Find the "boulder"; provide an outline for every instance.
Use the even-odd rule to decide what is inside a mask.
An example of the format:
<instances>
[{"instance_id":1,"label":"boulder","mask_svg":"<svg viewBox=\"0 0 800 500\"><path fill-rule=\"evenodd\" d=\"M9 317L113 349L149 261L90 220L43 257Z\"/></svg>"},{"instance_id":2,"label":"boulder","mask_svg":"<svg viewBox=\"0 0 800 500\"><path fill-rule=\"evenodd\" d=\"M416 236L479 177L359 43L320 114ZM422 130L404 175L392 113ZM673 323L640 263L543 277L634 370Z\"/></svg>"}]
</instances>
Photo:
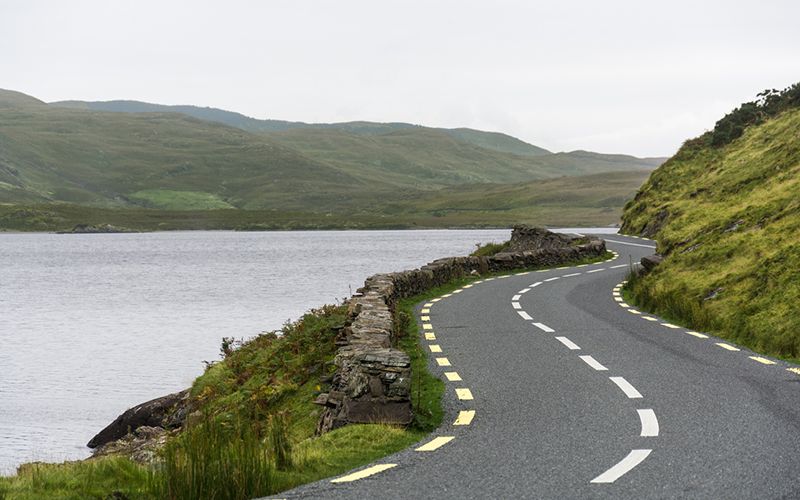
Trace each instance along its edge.
<instances>
[{"instance_id":1,"label":"boulder","mask_svg":"<svg viewBox=\"0 0 800 500\"><path fill-rule=\"evenodd\" d=\"M663 261L663 256L658 254L654 254L641 258L640 262L643 267L648 273Z\"/></svg>"},{"instance_id":2,"label":"boulder","mask_svg":"<svg viewBox=\"0 0 800 500\"><path fill-rule=\"evenodd\" d=\"M524 225L517 225L512 228L512 233L509 245L504 252L513 253L527 251L565 247L570 245L575 238L562 234L552 232L544 228Z\"/></svg>"},{"instance_id":3,"label":"boulder","mask_svg":"<svg viewBox=\"0 0 800 500\"><path fill-rule=\"evenodd\" d=\"M158 458L158 453L165 445L172 432L160 427L141 426L135 430L116 440L107 443L95 449L92 457L97 457L111 455L123 455L138 463L145 464L152 464Z\"/></svg>"},{"instance_id":4,"label":"boulder","mask_svg":"<svg viewBox=\"0 0 800 500\"><path fill-rule=\"evenodd\" d=\"M183 391L154 399L141 404L129 409L120 415L110 424L91 439L86 445L90 448L96 448L121 438L144 426L170 428L179 427L185 417L189 391L188 389Z\"/></svg>"}]
</instances>

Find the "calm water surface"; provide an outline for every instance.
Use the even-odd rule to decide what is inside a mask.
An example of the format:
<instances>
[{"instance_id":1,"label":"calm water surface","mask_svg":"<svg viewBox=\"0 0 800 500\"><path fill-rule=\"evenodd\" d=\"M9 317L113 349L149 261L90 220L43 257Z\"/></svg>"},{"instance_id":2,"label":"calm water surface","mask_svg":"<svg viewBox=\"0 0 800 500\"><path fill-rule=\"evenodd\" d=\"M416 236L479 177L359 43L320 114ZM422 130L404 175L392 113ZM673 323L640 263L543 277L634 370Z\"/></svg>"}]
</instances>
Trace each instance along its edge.
<instances>
[{"instance_id":1,"label":"calm water surface","mask_svg":"<svg viewBox=\"0 0 800 500\"><path fill-rule=\"evenodd\" d=\"M0 473L10 474L19 463L34 460L56 461L88 457L87 441L124 410L137 403L186 388L203 370L202 360L217 360L222 336L248 337L280 327L287 319L295 319L313 307L348 297L370 274L414 268L440 257L470 253L476 242L503 241L510 235L508 230L433 230L429 231L351 231L246 233L226 232L186 232L92 235L0 234Z\"/></svg>"}]
</instances>

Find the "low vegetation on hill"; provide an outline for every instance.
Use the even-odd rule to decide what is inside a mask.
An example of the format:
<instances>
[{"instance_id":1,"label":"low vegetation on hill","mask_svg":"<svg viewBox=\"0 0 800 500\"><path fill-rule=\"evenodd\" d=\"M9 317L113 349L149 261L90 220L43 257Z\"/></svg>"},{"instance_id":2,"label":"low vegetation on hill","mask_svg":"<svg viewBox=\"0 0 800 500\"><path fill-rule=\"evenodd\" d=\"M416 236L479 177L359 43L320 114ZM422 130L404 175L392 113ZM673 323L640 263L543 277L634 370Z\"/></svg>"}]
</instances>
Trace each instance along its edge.
<instances>
[{"instance_id":1,"label":"low vegetation on hill","mask_svg":"<svg viewBox=\"0 0 800 500\"><path fill-rule=\"evenodd\" d=\"M685 143L677 154L654 172L633 200L625 207L622 232L658 238L658 251L666 256L664 262L632 288L633 296L642 306L700 329L704 329L759 351L790 359L800 358L800 224L800 86L795 85L783 91L763 93L759 101L745 104L718 122L714 130Z\"/></svg>"},{"instance_id":2,"label":"low vegetation on hill","mask_svg":"<svg viewBox=\"0 0 800 500\"><path fill-rule=\"evenodd\" d=\"M13 204L14 217L0 219L0 230L68 230L71 224L109 224L140 230L163 229L366 227L433 227L509 225L522 220L541 224L614 223L623 200L638 187L645 173L661 163L659 159L582 152L554 153L504 134L467 129L439 129L401 123L352 122L336 124L308 124L254 119L226 111L188 106L171 107L132 102L92 103L69 102L50 105L20 93L0 90L0 206L7 215ZM553 210L530 203L548 181L569 178L582 185L590 174L598 193L587 205L568 210ZM513 191L508 203L485 204L482 197ZM573 183L547 184L553 201L561 188L568 199ZM48 222L45 212L58 214L61 224ZM178 211L197 211L197 217L181 216ZM157 224L142 224L142 218L158 220Z\"/></svg>"},{"instance_id":3,"label":"low vegetation on hill","mask_svg":"<svg viewBox=\"0 0 800 500\"><path fill-rule=\"evenodd\" d=\"M183 193L172 198L163 196L161 192L141 191L136 194L150 206L159 206L159 210L144 208L101 208L72 204L0 205L0 230L27 231L70 231L78 225L100 226L108 224L121 229L143 231L186 229L228 230L325 229L390 229L507 227L519 223L559 226L589 225L604 226L618 222L624 201L631 198L648 175L649 171L635 171L560 178L511 185L497 184L463 186L410 195L405 199L357 208L348 213L330 211L323 214L289 210L243 210L224 208L224 202L217 198L197 193ZM191 210L175 208L175 198L196 208Z\"/></svg>"}]
</instances>

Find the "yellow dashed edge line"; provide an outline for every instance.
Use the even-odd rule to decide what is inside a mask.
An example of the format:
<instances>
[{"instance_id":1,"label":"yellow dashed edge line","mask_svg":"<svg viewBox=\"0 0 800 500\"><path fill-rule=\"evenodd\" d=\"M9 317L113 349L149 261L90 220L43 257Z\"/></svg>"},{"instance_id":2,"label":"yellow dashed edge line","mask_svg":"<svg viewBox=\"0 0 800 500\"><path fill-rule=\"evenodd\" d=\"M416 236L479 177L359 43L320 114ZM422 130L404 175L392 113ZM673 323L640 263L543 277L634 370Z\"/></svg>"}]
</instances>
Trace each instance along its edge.
<instances>
[{"instance_id":1,"label":"yellow dashed edge line","mask_svg":"<svg viewBox=\"0 0 800 500\"><path fill-rule=\"evenodd\" d=\"M456 388L455 391L458 399L461 400L472 400L474 399L470 389L466 388Z\"/></svg>"},{"instance_id":2,"label":"yellow dashed edge line","mask_svg":"<svg viewBox=\"0 0 800 500\"><path fill-rule=\"evenodd\" d=\"M431 352L434 353L441 353L442 351L441 346L437 344L430 344L429 347Z\"/></svg>"},{"instance_id":3,"label":"yellow dashed edge line","mask_svg":"<svg viewBox=\"0 0 800 500\"><path fill-rule=\"evenodd\" d=\"M440 358L436 358L436 361L438 365L443 367L447 366L451 366L451 364L447 357L441 357Z\"/></svg>"},{"instance_id":4,"label":"yellow dashed edge line","mask_svg":"<svg viewBox=\"0 0 800 500\"><path fill-rule=\"evenodd\" d=\"M458 373L456 372L445 372L445 376L448 380L449 381L453 382L454 381L462 381L462 379Z\"/></svg>"},{"instance_id":5,"label":"yellow dashed edge line","mask_svg":"<svg viewBox=\"0 0 800 500\"><path fill-rule=\"evenodd\" d=\"M332 480L331 483L339 483L350 482L365 478L397 466L397 464L390 464L378 464L345 476Z\"/></svg>"},{"instance_id":6,"label":"yellow dashed edge line","mask_svg":"<svg viewBox=\"0 0 800 500\"><path fill-rule=\"evenodd\" d=\"M453 440L456 436L440 436L433 439L427 443L419 447L414 451L422 452L433 451L448 443Z\"/></svg>"},{"instance_id":7,"label":"yellow dashed edge line","mask_svg":"<svg viewBox=\"0 0 800 500\"><path fill-rule=\"evenodd\" d=\"M626 282L622 282L614 288L612 294L615 300L618 304L629 312L634 314L641 315L641 312L631 309L629 305L623 302L618 298L620 294L619 291ZM775 365L778 363L762 356L748 356L748 358L765 365ZM732 352L742 351L741 349L730 344L722 342L716 342L715 345ZM683 333L702 339L708 339L710 336L691 330L687 330ZM682 329L680 326L665 322L661 322L660 325L671 329ZM800 368L787 368L787 371L800 375ZM657 318L644 315L640 318L650 321L659 321Z\"/></svg>"},{"instance_id":8,"label":"yellow dashed edge line","mask_svg":"<svg viewBox=\"0 0 800 500\"><path fill-rule=\"evenodd\" d=\"M436 336L435 336L434 332L425 332L425 339L428 340L436 340Z\"/></svg>"},{"instance_id":9,"label":"yellow dashed edge line","mask_svg":"<svg viewBox=\"0 0 800 500\"><path fill-rule=\"evenodd\" d=\"M452 424L458 426L470 425L475 415L475 410L461 410L457 418Z\"/></svg>"}]
</instances>

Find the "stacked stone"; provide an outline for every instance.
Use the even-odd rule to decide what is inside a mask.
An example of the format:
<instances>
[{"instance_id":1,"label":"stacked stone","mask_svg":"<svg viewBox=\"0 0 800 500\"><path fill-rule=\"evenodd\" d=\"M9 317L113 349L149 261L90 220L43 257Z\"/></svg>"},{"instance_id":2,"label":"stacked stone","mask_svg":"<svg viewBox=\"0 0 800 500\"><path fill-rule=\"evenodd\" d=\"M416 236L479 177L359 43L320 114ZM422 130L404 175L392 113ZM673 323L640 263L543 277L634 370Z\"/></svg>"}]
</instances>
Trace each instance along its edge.
<instances>
[{"instance_id":1,"label":"stacked stone","mask_svg":"<svg viewBox=\"0 0 800 500\"><path fill-rule=\"evenodd\" d=\"M347 324L343 330L335 362L337 369L332 381L330 391L317 397L316 403L326 407L316 429L321 433L352 423L383 423L406 426L413 418L410 396L411 367L409 357L403 352L393 348L395 336L393 317L398 300L416 295L470 274L481 274L542 266L554 266L571 260L602 255L605 251L605 241L593 240L580 245L574 245L574 239L538 228L518 226L513 229L510 247L517 250L488 257L452 257L440 259L414 270L371 276L350 300Z\"/></svg>"},{"instance_id":2,"label":"stacked stone","mask_svg":"<svg viewBox=\"0 0 800 500\"><path fill-rule=\"evenodd\" d=\"M410 357L404 352L391 347L394 340L393 311L395 287L390 275L383 274L370 277L358 294L349 300L348 323L343 330L341 344L335 359L337 370L333 378L330 391L319 396L315 402L325 407L317 428L318 434L352 423L383 423L397 425L408 425L412 419L410 395L411 375Z\"/></svg>"}]
</instances>

